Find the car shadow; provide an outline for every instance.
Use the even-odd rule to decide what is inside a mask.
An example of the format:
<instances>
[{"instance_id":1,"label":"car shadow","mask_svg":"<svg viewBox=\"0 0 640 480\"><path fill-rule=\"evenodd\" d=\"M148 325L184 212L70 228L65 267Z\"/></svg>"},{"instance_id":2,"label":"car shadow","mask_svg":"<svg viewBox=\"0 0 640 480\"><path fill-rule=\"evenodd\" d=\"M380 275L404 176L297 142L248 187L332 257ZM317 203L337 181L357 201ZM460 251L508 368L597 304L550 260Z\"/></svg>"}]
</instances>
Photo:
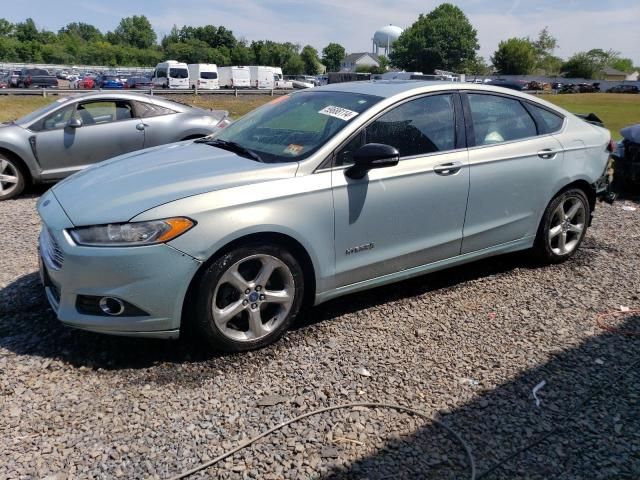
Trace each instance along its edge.
<instances>
[{"instance_id":1,"label":"car shadow","mask_svg":"<svg viewBox=\"0 0 640 480\"><path fill-rule=\"evenodd\" d=\"M215 359L226 358L230 363L241 362L246 353L236 355L213 351L197 336L189 335L174 341L121 337L93 333L66 327L57 320L45 297L38 273L34 272L18 278L0 291L0 346L20 355L29 355L61 360L73 366L107 370L138 369L165 363L179 363L205 362ZM540 267L525 253L512 253L425 275L384 287L345 296L313 308L305 309L291 329L291 333L296 334L316 324L363 309L448 288L483 277L503 274L519 268L534 269ZM281 341L254 355L268 354L288 348L287 343ZM583 246L584 250L608 247L598 245L593 239L587 238ZM589 253L579 252L571 262L588 262Z\"/></svg>"},{"instance_id":2,"label":"car shadow","mask_svg":"<svg viewBox=\"0 0 640 480\"><path fill-rule=\"evenodd\" d=\"M574 348L562 350L545 363L536 366L496 387L485 389L482 384L463 383L460 388L475 392L472 400L450 411L431 412L431 416L454 431L462 440L457 439L435 422L417 420L423 425L415 433L400 436L392 434L372 453L357 455L364 444L341 444L334 455L343 457L348 449L351 457L361 457L348 465L329 464L329 472L321 476L324 480L353 479L470 479L471 467L462 442L469 447L475 460L477 479L600 479L640 479L640 448L638 442L640 427L640 359L639 355L640 337L602 331ZM620 329L640 333L640 316L631 315L618 324ZM537 392L538 406L532 390L542 382L546 382ZM380 409L387 415L395 412Z\"/></svg>"}]
</instances>

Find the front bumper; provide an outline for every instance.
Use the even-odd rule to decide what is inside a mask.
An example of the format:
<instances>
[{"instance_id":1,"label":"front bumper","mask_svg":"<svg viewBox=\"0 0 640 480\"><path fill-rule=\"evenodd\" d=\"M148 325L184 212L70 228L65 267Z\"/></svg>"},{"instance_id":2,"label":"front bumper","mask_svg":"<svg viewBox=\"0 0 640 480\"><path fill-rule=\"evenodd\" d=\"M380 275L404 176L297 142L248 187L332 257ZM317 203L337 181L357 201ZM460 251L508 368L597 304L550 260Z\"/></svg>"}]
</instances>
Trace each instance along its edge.
<instances>
[{"instance_id":1,"label":"front bumper","mask_svg":"<svg viewBox=\"0 0 640 480\"><path fill-rule=\"evenodd\" d=\"M41 201L38 208L43 221L43 231L40 237L41 273L47 297L59 320L72 327L108 334L161 338L178 338L183 302L190 282L201 263L193 258L165 244L140 247L102 248L78 246L73 241L65 229L73 227L53 195L49 193ZM77 302L80 295L96 297L115 297L130 304L147 314L132 316L80 313ZM50 255L52 242L56 248L56 255ZM43 207L47 199L49 204Z\"/></svg>"}]
</instances>

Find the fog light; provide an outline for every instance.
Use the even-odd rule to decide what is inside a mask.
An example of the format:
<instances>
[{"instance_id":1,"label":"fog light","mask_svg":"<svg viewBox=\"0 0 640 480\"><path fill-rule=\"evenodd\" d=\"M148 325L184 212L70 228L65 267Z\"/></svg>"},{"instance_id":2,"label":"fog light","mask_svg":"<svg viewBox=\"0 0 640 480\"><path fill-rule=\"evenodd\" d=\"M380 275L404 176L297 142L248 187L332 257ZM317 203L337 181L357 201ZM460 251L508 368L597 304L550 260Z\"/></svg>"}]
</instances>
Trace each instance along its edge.
<instances>
[{"instance_id":1,"label":"fog light","mask_svg":"<svg viewBox=\"0 0 640 480\"><path fill-rule=\"evenodd\" d=\"M125 309L124 303L120 300L116 298L110 297L102 297L99 302L99 306L102 311L108 315L115 316L121 315Z\"/></svg>"},{"instance_id":2,"label":"fog light","mask_svg":"<svg viewBox=\"0 0 640 480\"><path fill-rule=\"evenodd\" d=\"M106 316L116 316L129 317L148 316L148 313L133 305L124 300L108 296L104 296L78 295L76 299L76 308L79 313L87 315Z\"/></svg>"}]
</instances>

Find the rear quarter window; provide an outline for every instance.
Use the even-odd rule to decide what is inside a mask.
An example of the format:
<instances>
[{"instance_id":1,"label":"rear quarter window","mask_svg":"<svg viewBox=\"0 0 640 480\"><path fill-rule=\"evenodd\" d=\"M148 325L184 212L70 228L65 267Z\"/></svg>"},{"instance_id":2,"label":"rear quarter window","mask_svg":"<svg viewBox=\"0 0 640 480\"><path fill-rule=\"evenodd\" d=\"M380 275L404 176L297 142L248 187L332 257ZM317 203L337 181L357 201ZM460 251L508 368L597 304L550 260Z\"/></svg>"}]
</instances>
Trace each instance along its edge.
<instances>
[{"instance_id":1,"label":"rear quarter window","mask_svg":"<svg viewBox=\"0 0 640 480\"><path fill-rule=\"evenodd\" d=\"M564 122L564 117L559 114L554 113L546 109L530 104L528 104L529 107L538 121L543 130L539 133L553 133L558 131L561 129Z\"/></svg>"}]
</instances>

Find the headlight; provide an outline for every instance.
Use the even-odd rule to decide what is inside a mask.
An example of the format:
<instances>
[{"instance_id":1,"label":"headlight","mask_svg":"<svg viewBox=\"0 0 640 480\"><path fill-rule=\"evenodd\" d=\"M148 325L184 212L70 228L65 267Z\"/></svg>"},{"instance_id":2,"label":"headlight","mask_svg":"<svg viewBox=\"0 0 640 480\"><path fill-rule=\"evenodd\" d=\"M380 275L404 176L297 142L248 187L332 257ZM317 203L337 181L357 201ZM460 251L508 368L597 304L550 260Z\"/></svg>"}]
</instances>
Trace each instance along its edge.
<instances>
[{"instance_id":1,"label":"headlight","mask_svg":"<svg viewBox=\"0 0 640 480\"><path fill-rule=\"evenodd\" d=\"M194 226L195 222L187 218L178 217L168 219L140 222L100 225L70 229L69 233L77 244L86 246L111 247L138 246L156 244L167 242L186 232Z\"/></svg>"}]
</instances>

